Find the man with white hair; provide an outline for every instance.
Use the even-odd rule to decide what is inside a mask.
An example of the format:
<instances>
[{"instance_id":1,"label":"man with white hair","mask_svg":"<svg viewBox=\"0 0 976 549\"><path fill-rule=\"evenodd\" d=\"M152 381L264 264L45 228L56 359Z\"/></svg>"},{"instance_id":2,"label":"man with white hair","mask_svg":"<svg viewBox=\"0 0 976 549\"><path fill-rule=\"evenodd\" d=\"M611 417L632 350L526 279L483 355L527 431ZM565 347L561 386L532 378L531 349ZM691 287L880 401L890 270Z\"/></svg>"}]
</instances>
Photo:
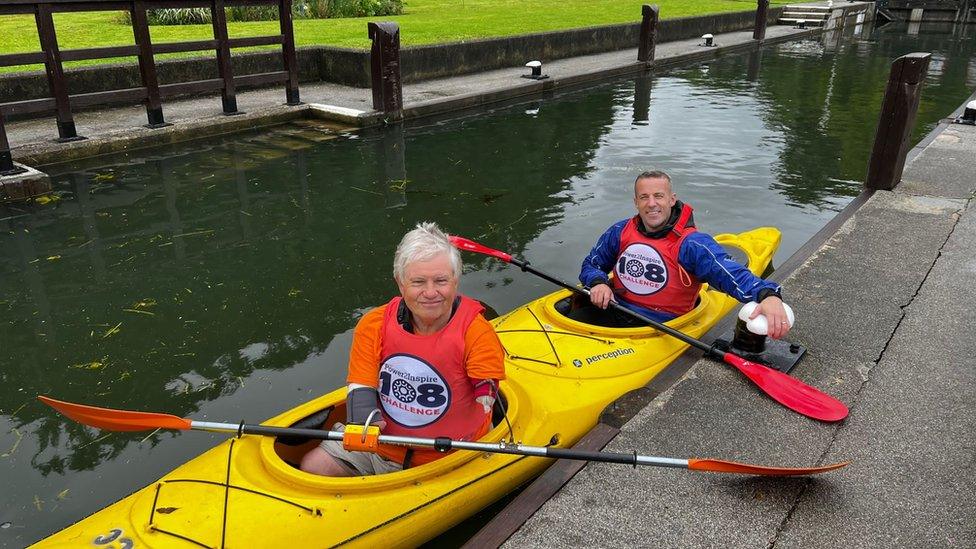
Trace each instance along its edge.
<instances>
[{"instance_id":1,"label":"man with white hair","mask_svg":"<svg viewBox=\"0 0 976 549\"><path fill-rule=\"evenodd\" d=\"M364 315L355 328L349 362L347 408L347 423L363 425L374 411L379 411L377 423L384 434L433 438L440 436L463 440L477 440L491 428L491 410L497 391L497 382L504 378L504 356L502 347L492 327L482 315L484 308L479 302L458 294L461 265L460 254L435 223L420 223L403 237L395 253L393 273L401 295ZM355 476L387 473L430 462L446 455L433 449L409 450L400 446L381 445L376 453L346 450L340 441L324 441L302 458L301 469L311 473L329 476Z\"/></svg>"}]
</instances>

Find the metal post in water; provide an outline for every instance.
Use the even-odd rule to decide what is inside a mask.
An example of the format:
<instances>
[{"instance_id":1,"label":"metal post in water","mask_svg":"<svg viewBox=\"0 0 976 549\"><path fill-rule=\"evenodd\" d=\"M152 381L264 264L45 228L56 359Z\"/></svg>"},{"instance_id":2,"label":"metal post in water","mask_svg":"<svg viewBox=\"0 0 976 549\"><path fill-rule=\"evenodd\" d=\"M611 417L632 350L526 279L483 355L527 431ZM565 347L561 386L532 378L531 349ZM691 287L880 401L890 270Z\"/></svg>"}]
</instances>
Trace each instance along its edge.
<instances>
[{"instance_id":1,"label":"metal post in water","mask_svg":"<svg viewBox=\"0 0 976 549\"><path fill-rule=\"evenodd\" d=\"M642 6L642 20L640 34L638 53L638 61L649 64L654 60L657 35L656 29L659 18L659 7L656 5L645 5Z\"/></svg>"},{"instance_id":2,"label":"metal post in water","mask_svg":"<svg viewBox=\"0 0 976 549\"><path fill-rule=\"evenodd\" d=\"M900 182L920 99L922 84L926 76L932 53L910 53L893 61L883 100L878 124L864 187L874 190L893 190Z\"/></svg>"},{"instance_id":3,"label":"metal post in water","mask_svg":"<svg viewBox=\"0 0 976 549\"><path fill-rule=\"evenodd\" d=\"M393 114L398 118L401 113L403 103L400 64L400 43L399 28L397 24L392 22L369 22L368 27L368 37L372 40L372 44L370 57L371 69L373 108L384 113Z\"/></svg>"}]
</instances>

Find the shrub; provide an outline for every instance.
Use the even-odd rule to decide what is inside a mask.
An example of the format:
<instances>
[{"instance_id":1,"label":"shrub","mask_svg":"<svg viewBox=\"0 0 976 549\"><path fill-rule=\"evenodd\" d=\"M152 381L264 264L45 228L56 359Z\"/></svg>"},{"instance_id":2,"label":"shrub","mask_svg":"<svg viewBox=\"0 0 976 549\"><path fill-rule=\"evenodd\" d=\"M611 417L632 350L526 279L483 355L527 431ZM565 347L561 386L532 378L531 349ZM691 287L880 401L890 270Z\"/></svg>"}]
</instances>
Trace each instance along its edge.
<instances>
[{"instance_id":1,"label":"shrub","mask_svg":"<svg viewBox=\"0 0 976 549\"><path fill-rule=\"evenodd\" d=\"M292 6L293 17L297 19L311 19L397 15L403 13L404 0L294 0ZM150 25L171 25L206 24L211 22L211 13L209 8L159 8L147 10L147 18ZM266 21L278 19L278 11L276 6L231 6L226 9L228 22L243 21ZM131 24L131 14L127 11L121 12L120 23Z\"/></svg>"},{"instance_id":2,"label":"shrub","mask_svg":"<svg viewBox=\"0 0 976 549\"><path fill-rule=\"evenodd\" d=\"M348 17L357 17L391 15L401 14L403 10L403 0L304 0L309 4L324 4L325 17L335 18Z\"/></svg>"}]
</instances>

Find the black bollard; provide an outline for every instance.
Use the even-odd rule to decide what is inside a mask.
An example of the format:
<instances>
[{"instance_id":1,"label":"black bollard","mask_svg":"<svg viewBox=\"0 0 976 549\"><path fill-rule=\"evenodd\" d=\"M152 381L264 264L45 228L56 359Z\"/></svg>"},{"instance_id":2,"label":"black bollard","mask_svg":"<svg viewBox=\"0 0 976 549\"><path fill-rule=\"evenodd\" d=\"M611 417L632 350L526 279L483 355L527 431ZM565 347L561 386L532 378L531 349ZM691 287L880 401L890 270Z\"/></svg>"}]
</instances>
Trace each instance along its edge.
<instances>
[{"instance_id":1,"label":"black bollard","mask_svg":"<svg viewBox=\"0 0 976 549\"><path fill-rule=\"evenodd\" d=\"M371 64L371 81L373 104L373 109L387 113L400 113L403 104L400 65L400 41L398 24L391 22L382 22L378 23L370 22L368 26L368 36L372 41L370 60Z\"/></svg>"}]
</instances>

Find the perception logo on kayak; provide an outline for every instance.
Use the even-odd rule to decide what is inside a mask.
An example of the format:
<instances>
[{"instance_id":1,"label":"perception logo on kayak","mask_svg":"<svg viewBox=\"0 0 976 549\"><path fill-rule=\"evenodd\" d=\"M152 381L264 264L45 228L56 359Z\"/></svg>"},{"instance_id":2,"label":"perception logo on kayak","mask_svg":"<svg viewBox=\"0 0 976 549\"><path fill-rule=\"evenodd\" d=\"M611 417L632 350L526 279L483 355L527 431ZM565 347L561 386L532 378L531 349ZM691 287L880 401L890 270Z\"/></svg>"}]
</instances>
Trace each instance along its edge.
<instances>
[{"instance_id":1,"label":"perception logo on kayak","mask_svg":"<svg viewBox=\"0 0 976 549\"><path fill-rule=\"evenodd\" d=\"M385 414L398 424L409 427L420 427L428 425L440 418L449 405L451 394L447 384L439 372L426 362L414 356L401 354L388 357L380 367L380 400Z\"/></svg>"},{"instance_id":2,"label":"perception logo on kayak","mask_svg":"<svg viewBox=\"0 0 976 549\"><path fill-rule=\"evenodd\" d=\"M603 360L612 359L622 356L632 354L636 351L632 348L628 348L615 349L612 351L591 356L585 359L587 365Z\"/></svg>"}]
</instances>

